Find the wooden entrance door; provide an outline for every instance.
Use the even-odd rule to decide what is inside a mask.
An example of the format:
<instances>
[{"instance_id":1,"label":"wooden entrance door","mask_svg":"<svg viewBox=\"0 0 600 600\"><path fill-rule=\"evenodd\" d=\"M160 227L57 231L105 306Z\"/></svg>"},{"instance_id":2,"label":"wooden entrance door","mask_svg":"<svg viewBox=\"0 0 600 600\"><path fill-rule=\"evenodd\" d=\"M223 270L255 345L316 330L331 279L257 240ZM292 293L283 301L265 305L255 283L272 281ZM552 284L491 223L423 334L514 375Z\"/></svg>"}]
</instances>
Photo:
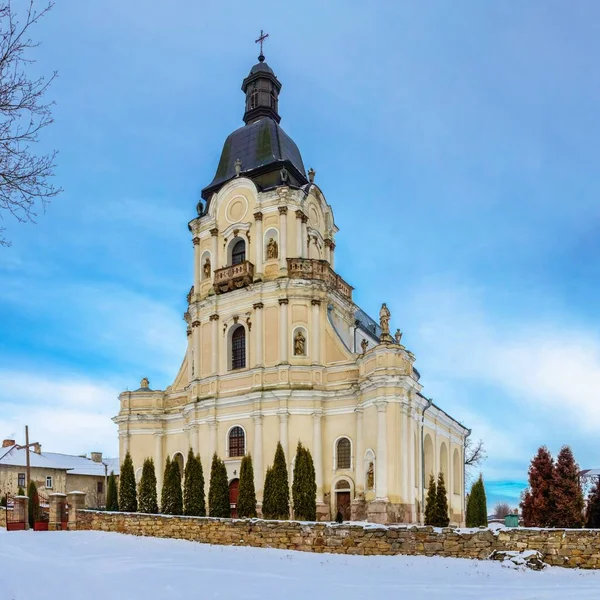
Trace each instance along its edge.
<instances>
[{"instance_id":1,"label":"wooden entrance door","mask_svg":"<svg viewBox=\"0 0 600 600\"><path fill-rule=\"evenodd\" d=\"M337 501L337 511L341 512L344 521L349 521L351 517L351 504L350 491L339 491L336 493Z\"/></svg>"},{"instance_id":2,"label":"wooden entrance door","mask_svg":"<svg viewBox=\"0 0 600 600\"><path fill-rule=\"evenodd\" d=\"M229 483L229 488L230 514L231 518L237 518L237 507L239 491L239 479L234 479Z\"/></svg>"}]
</instances>

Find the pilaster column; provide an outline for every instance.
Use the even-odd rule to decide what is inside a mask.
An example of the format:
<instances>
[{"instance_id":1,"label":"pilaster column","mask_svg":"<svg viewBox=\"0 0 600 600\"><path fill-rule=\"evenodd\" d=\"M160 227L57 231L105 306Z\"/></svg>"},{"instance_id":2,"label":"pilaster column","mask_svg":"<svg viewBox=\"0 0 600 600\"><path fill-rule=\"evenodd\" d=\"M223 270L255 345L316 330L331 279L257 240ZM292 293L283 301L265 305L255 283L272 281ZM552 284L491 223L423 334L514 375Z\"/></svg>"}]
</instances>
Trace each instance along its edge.
<instances>
[{"instance_id":1,"label":"pilaster column","mask_svg":"<svg viewBox=\"0 0 600 600\"><path fill-rule=\"evenodd\" d=\"M303 257L303 245L302 222L302 218L304 215L301 210L296 210L295 214L296 216L296 230L297 244L297 248L296 252L298 257Z\"/></svg>"},{"instance_id":2,"label":"pilaster column","mask_svg":"<svg viewBox=\"0 0 600 600\"><path fill-rule=\"evenodd\" d=\"M357 485L357 491L365 491L365 485L364 445L363 434L363 408L357 408L355 412L356 418L356 433L355 458L354 462L355 470L355 474Z\"/></svg>"},{"instance_id":3,"label":"pilaster column","mask_svg":"<svg viewBox=\"0 0 600 600\"><path fill-rule=\"evenodd\" d=\"M162 489L164 471L163 444L163 440L164 434L159 432L154 434L155 438L155 453L154 457L156 477L157 481L157 493L159 497Z\"/></svg>"},{"instance_id":4,"label":"pilaster column","mask_svg":"<svg viewBox=\"0 0 600 600\"><path fill-rule=\"evenodd\" d=\"M263 254L264 250L263 229L263 216L261 211L254 213L256 233L255 252L255 268L256 274L262 274L263 270Z\"/></svg>"},{"instance_id":5,"label":"pilaster column","mask_svg":"<svg viewBox=\"0 0 600 600\"><path fill-rule=\"evenodd\" d=\"M327 262L331 262L331 256L330 247L331 241L328 237L324 240L325 248L325 259Z\"/></svg>"},{"instance_id":6,"label":"pilaster column","mask_svg":"<svg viewBox=\"0 0 600 600\"><path fill-rule=\"evenodd\" d=\"M410 488L408 458L409 460L409 449L407 443L409 438L408 431L408 407L405 405L401 405L401 436L400 445L401 473L400 473L402 485L401 486L403 503L409 503L409 492Z\"/></svg>"},{"instance_id":7,"label":"pilaster column","mask_svg":"<svg viewBox=\"0 0 600 600\"><path fill-rule=\"evenodd\" d=\"M186 333L188 344L188 354L189 358L188 363L188 381L192 381L195 375L194 370L194 346L192 334L192 328L190 324L187 327Z\"/></svg>"},{"instance_id":8,"label":"pilaster column","mask_svg":"<svg viewBox=\"0 0 600 600\"><path fill-rule=\"evenodd\" d=\"M254 445L253 452L254 474L254 484L257 497L262 503L264 476L263 467L263 420L262 415L258 414L253 415L254 425Z\"/></svg>"},{"instance_id":9,"label":"pilaster column","mask_svg":"<svg viewBox=\"0 0 600 600\"><path fill-rule=\"evenodd\" d=\"M287 206L278 206L279 214L279 241L280 239L279 249L280 269L287 270L287 214L288 210Z\"/></svg>"},{"instance_id":10,"label":"pilaster column","mask_svg":"<svg viewBox=\"0 0 600 600\"><path fill-rule=\"evenodd\" d=\"M323 467L322 444L322 429L321 425L322 415L319 411L318 413L313 413L313 450L315 473L315 478L317 490L316 496L316 500L318 503L322 503L324 499L323 482Z\"/></svg>"},{"instance_id":11,"label":"pilaster column","mask_svg":"<svg viewBox=\"0 0 600 600\"><path fill-rule=\"evenodd\" d=\"M320 307L321 301L318 299L311 299L312 311L312 362L314 364L320 364L320 324L319 320L320 314Z\"/></svg>"},{"instance_id":12,"label":"pilaster column","mask_svg":"<svg viewBox=\"0 0 600 600\"><path fill-rule=\"evenodd\" d=\"M219 314L213 314L208 318L211 322L211 356L212 360L211 371L214 376L218 373L218 359L219 355L218 340L218 324Z\"/></svg>"},{"instance_id":13,"label":"pilaster column","mask_svg":"<svg viewBox=\"0 0 600 600\"><path fill-rule=\"evenodd\" d=\"M288 306L289 302L287 298L279 299L280 311L280 363L288 363L288 349L289 345L288 340Z\"/></svg>"},{"instance_id":14,"label":"pilaster column","mask_svg":"<svg viewBox=\"0 0 600 600\"><path fill-rule=\"evenodd\" d=\"M288 453L289 449L288 438L288 416L289 414L286 409L282 411L278 412L279 417L280 433L280 441L284 451L286 458L286 462L288 459Z\"/></svg>"},{"instance_id":15,"label":"pilaster column","mask_svg":"<svg viewBox=\"0 0 600 600\"><path fill-rule=\"evenodd\" d=\"M264 364L263 349L263 339L264 335L263 326L263 310L264 305L261 301L252 305L255 312L255 332L254 336L255 340L255 366L261 366Z\"/></svg>"},{"instance_id":16,"label":"pilaster column","mask_svg":"<svg viewBox=\"0 0 600 600\"><path fill-rule=\"evenodd\" d=\"M211 238L211 268L212 272L211 275L213 275L216 269L220 268L218 253L218 229L216 227L210 230Z\"/></svg>"},{"instance_id":17,"label":"pilaster column","mask_svg":"<svg viewBox=\"0 0 600 600\"><path fill-rule=\"evenodd\" d=\"M217 436L218 424L215 417L215 419L209 422L209 446L210 456L209 460L212 462L213 455L217 452ZM209 471L210 473L210 467L208 467Z\"/></svg>"},{"instance_id":18,"label":"pilaster column","mask_svg":"<svg viewBox=\"0 0 600 600\"><path fill-rule=\"evenodd\" d=\"M77 530L78 515L78 511L85 509L86 493L79 491L72 491L67 494L67 501L69 510L68 513L68 517L67 530Z\"/></svg>"},{"instance_id":19,"label":"pilaster column","mask_svg":"<svg viewBox=\"0 0 600 600\"><path fill-rule=\"evenodd\" d=\"M415 451L414 428L414 420L412 412L410 408L408 418L409 427L408 428L409 468L409 486L408 486L410 497L410 503L414 502L416 482L415 463ZM415 518L419 517L415 514Z\"/></svg>"},{"instance_id":20,"label":"pilaster column","mask_svg":"<svg viewBox=\"0 0 600 600\"><path fill-rule=\"evenodd\" d=\"M201 370L201 324L199 320L192 321L192 338L194 351L193 355L194 365L194 378L198 380L201 376L200 368Z\"/></svg>"},{"instance_id":21,"label":"pilaster column","mask_svg":"<svg viewBox=\"0 0 600 600\"><path fill-rule=\"evenodd\" d=\"M334 269L334 255L335 243L329 238L325 240L325 244L328 252L328 258L331 268Z\"/></svg>"},{"instance_id":22,"label":"pilaster column","mask_svg":"<svg viewBox=\"0 0 600 600\"><path fill-rule=\"evenodd\" d=\"M306 215L302 215L301 219L302 223L302 251L301 256L304 258L308 258L308 239L307 226L308 218Z\"/></svg>"},{"instance_id":23,"label":"pilaster column","mask_svg":"<svg viewBox=\"0 0 600 600\"><path fill-rule=\"evenodd\" d=\"M377 445L376 468L376 495L377 499L387 500L387 422L386 418L387 408L387 402L377 403Z\"/></svg>"},{"instance_id":24,"label":"pilaster column","mask_svg":"<svg viewBox=\"0 0 600 600\"><path fill-rule=\"evenodd\" d=\"M196 235L192 240L194 247L194 290L195 292L199 291L200 287L201 276L202 270L201 261L200 238Z\"/></svg>"}]
</instances>

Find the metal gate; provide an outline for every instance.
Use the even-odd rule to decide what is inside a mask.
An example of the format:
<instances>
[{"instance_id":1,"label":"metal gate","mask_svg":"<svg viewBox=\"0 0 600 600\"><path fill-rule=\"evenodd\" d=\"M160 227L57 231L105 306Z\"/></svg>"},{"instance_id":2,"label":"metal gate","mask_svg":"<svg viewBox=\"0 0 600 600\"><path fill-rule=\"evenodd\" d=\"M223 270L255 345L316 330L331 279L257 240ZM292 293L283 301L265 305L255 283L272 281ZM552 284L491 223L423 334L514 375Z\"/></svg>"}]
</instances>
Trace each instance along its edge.
<instances>
[{"instance_id":1,"label":"metal gate","mask_svg":"<svg viewBox=\"0 0 600 600\"><path fill-rule=\"evenodd\" d=\"M14 495L7 495L6 519L7 531L18 531L26 529L26 522L28 515L15 504L15 499Z\"/></svg>"},{"instance_id":2,"label":"metal gate","mask_svg":"<svg viewBox=\"0 0 600 600\"><path fill-rule=\"evenodd\" d=\"M47 496L40 494L38 494L39 509L34 517L33 527L34 531L48 531L49 519L49 500Z\"/></svg>"}]
</instances>

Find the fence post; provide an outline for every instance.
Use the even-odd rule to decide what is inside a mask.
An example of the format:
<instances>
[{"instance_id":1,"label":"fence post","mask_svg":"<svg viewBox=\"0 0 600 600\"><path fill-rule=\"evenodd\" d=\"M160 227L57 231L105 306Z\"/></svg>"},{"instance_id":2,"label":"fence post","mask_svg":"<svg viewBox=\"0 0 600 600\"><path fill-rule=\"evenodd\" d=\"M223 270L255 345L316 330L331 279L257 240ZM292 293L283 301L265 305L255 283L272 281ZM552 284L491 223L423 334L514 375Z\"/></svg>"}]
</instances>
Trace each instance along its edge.
<instances>
[{"instance_id":1,"label":"fence post","mask_svg":"<svg viewBox=\"0 0 600 600\"><path fill-rule=\"evenodd\" d=\"M63 522L65 521L66 509L66 494L58 493L51 493L49 496L49 521L48 528L52 531L61 530L63 527Z\"/></svg>"},{"instance_id":2,"label":"fence post","mask_svg":"<svg viewBox=\"0 0 600 600\"><path fill-rule=\"evenodd\" d=\"M86 494L84 492L76 491L72 491L67 494L68 500L68 506L69 510L68 519L68 530L77 530L77 522L78 518L77 511L85 508L85 498Z\"/></svg>"},{"instance_id":3,"label":"fence post","mask_svg":"<svg viewBox=\"0 0 600 600\"><path fill-rule=\"evenodd\" d=\"M29 497L24 495L22 496L18 495L14 497L14 505L13 510L14 512L13 521L18 522L24 522L24 529L27 530L29 529L29 513L28 509L29 503Z\"/></svg>"}]
</instances>

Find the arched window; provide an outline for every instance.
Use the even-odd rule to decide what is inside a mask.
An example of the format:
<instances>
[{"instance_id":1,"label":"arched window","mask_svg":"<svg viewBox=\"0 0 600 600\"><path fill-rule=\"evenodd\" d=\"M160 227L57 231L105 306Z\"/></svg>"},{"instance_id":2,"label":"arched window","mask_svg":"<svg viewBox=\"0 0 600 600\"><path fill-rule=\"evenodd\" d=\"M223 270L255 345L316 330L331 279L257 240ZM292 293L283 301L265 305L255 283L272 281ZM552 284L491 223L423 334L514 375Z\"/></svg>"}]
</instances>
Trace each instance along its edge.
<instances>
[{"instance_id":1,"label":"arched window","mask_svg":"<svg viewBox=\"0 0 600 600\"><path fill-rule=\"evenodd\" d=\"M252 109L256 108L258 105L258 100L259 92L257 88L255 88L251 91L250 98L250 103L249 108Z\"/></svg>"},{"instance_id":2,"label":"arched window","mask_svg":"<svg viewBox=\"0 0 600 600\"><path fill-rule=\"evenodd\" d=\"M232 265L236 265L241 263L245 261L246 259L245 243L243 239L239 239L235 244L232 249Z\"/></svg>"},{"instance_id":3,"label":"arched window","mask_svg":"<svg viewBox=\"0 0 600 600\"><path fill-rule=\"evenodd\" d=\"M231 339L231 370L246 368L246 336L244 327L239 325L233 333Z\"/></svg>"},{"instance_id":4,"label":"arched window","mask_svg":"<svg viewBox=\"0 0 600 600\"><path fill-rule=\"evenodd\" d=\"M229 431L228 440L228 457L239 457L245 455L245 434L243 429L239 426L235 426Z\"/></svg>"},{"instance_id":5,"label":"arched window","mask_svg":"<svg viewBox=\"0 0 600 600\"><path fill-rule=\"evenodd\" d=\"M184 458L182 453L178 452L173 456L173 461L177 463L180 473L180 474L183 479L184 471Z\"/></svg>"},{"instance_id":6,"label":"arched window","mask_svg":"<svg viewBox=\"0 0 600 600\"><path fill-rule=\"evenodd\" d=\"M349 439L344 436L337 441L336 446L336 469L351 469L351 443Z\"/></svg>"}]
</instances>

